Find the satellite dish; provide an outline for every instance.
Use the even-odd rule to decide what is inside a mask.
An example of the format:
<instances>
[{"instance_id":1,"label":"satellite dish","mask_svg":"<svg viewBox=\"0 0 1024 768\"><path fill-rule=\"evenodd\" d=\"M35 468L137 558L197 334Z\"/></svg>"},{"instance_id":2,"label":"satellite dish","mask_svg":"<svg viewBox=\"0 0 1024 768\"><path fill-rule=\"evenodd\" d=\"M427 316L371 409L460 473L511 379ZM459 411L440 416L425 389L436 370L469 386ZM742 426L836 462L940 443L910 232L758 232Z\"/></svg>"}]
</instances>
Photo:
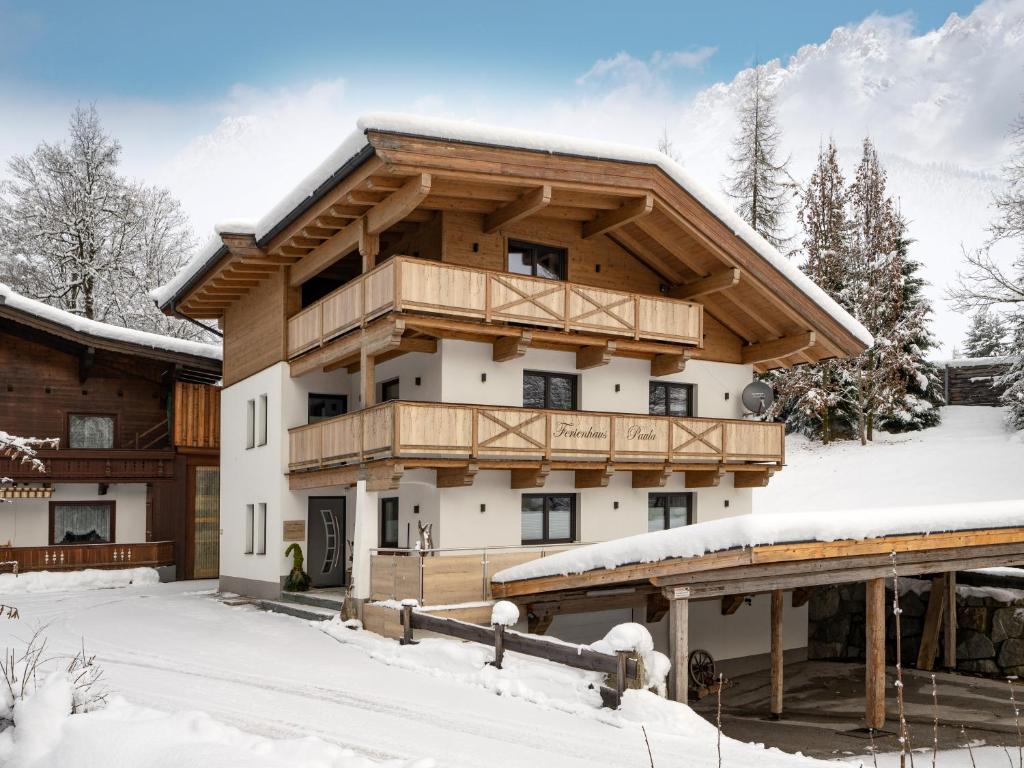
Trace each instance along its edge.
<instances>
[{"instance_id":1,"label":"satellite dish","mask_svg":"<svg viewBox=\"0 0 1024 768\"><path fill-rule=\"evenodd\" d=\"M774 401L774 392L772 387L768 383L761 381L753 381L744 388L741 395L741 399L744 406L751 413L757 415L761 415L771 406Z\"/></svg>"}]
</instances>

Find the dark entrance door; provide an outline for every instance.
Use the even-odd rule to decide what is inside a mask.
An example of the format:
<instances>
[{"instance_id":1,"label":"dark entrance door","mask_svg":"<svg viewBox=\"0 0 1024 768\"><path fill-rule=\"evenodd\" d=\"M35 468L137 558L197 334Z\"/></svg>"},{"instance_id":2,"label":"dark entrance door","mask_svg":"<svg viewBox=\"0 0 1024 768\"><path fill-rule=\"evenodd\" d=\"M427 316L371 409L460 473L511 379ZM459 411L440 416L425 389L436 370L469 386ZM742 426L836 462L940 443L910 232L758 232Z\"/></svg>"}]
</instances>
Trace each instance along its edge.
<instances>
[{"instance_id":1,"label":"dark entrance door","mask_svg":"<svg viewBox=\"0 0 1024 768\"><path fill-rule=\"evenodd\" d=\"M343 585L345 568L345 497L311 497L308 501L308 552L306 566L314 587L334 587Z\"/></svg>"}]
</instances>

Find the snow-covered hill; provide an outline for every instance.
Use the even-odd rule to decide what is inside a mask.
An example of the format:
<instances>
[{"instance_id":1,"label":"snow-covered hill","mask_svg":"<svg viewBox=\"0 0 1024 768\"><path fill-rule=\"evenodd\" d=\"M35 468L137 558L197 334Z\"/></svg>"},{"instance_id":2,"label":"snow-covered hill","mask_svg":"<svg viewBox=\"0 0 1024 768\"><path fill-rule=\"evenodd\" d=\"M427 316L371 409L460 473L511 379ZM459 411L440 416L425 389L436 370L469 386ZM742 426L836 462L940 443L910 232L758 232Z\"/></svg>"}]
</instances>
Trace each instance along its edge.
<instances>
[{"instance_id":1,"label":"snow-covered hill","mask_svg":"<svg viewBox=\"0 0 1024 768\"><path fill-rule=\"evenodd\" d=\"M1003 408L948 406L944 408L941 426L921 432L901 435L877 434L874 443L862 447L858 442L845 442L824 446L797 435L787 435L786 450L787 466L774 476L767 488L754 493L755 514L809 511L838 512L867 508L1024 499L1024 432L1011 432L1005 427Z\"/></svg>"}]
</instances>

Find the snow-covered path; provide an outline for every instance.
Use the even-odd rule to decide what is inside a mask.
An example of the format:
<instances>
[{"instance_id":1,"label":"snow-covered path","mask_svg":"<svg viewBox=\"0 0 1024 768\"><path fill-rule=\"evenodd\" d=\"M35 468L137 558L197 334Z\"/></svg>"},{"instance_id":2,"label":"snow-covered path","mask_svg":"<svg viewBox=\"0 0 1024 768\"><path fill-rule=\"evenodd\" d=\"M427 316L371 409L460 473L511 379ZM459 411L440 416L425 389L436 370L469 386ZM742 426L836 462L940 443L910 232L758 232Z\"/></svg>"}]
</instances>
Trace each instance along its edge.
<instances>
[{"instance_id":1,"label":"snow-covered path","mask_svg":"<svg viewBox=\"0 0 1024 768\"><path fill-rule=\"evenodd\" d=\"M383 663L358 646L340 642L310 624L288 617L224 605L208 594L214 582L194 582L78 592L18 595L22 621L0 624L4 646L44 623L52 652L74 652L85 638L87 651L96 654L111 688L135 703L169 711L201 709L220 721L249 732L271 737L314 736L376 759L433 757L440 766L478 766L495 762L503 766L649 766L640 725L617 714L593 709L566 677L563 689L552 693L549 707L458 681L455 674L429 674ZM686 709L690 722L658 722L657 710L647 727L658 766L712 765L713 738L700 739L709 759L695 759L694 730L714 732ZM764 766L809 765L817 762L754 749ZM727 741L726 751L741 750L749 760L752 747ZM558 685L558 667L551 678Z\"/></svg>"}]
</instances>

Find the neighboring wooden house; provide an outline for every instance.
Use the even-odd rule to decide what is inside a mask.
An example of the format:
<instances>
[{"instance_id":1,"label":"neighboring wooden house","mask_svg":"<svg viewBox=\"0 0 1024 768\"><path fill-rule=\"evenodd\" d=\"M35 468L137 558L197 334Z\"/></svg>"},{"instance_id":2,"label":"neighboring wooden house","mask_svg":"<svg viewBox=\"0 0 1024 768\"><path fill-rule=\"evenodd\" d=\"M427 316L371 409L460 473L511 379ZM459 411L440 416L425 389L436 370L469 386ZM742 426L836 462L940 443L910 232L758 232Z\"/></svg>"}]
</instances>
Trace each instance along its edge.
<instances>
[{"instance_id":1,"label":"neighboring wooden house","mask_svg":"<svg viewBox=\"0 0 1024 768\"><path fill-rule=\"evenodd\" d=\"M255 597L278 598L292 561L283 555L290 541L301 542L314 586L334 587L356 607L366 600L415 596L430 604L469 603L479 613L495 570L560 548L752 512L752 495L785 465L783 426L745 417L740 394L758 371L858 354L871 336L802 273L671 161L654 151L466 125L383 118L371 120L253 228L222 227L218 238L155 296L165 312L220 322L224 333L221 589ZM733 627L722 633L718 607L700 606L693 622L711 651L726 658L756 657L769 651L765 637ZM616 605L598 616L531 616L531 626L566 638L596 640L609 623L630 620L636 599L619 595ZM789 606L793 648L806 646L806 608ZM660 646L668 635L663 610L649 616ZM768 613L767 598L758 596L755 614ZM413 557L426 546L438 557Z\"/></svg>"},{"instance_id":2,"label":"neighboring wooden house","mask_svg":"<svg viewBox=\"0 0 1024 768\"><path fill-rule=\"evenodd\" d=\"M28 299L0 284L0 429L15 435L60 439L58 449L39 451L45 471L0 457L0 476L14 480L0 492L8 503L0 503L0 561L17 562L20 571L148 565L162 567L164 578L206 578L218 576L219 518L219 411L220 347L175 339L94 322Z\"/></svg>"},{"instance_id":3,"label":"neighboring wooden house","mask_svg":"<svg viewBox=\"0 0 1024 768\"><path fill-rule=\"evenodd\" d=\"M1003 356L997 357L953 359L939 364L942 369L946 405L998 406L1004 388L997 384L998 378L1008 373L1014 359Z\"/></svg>"}]
</instances>

